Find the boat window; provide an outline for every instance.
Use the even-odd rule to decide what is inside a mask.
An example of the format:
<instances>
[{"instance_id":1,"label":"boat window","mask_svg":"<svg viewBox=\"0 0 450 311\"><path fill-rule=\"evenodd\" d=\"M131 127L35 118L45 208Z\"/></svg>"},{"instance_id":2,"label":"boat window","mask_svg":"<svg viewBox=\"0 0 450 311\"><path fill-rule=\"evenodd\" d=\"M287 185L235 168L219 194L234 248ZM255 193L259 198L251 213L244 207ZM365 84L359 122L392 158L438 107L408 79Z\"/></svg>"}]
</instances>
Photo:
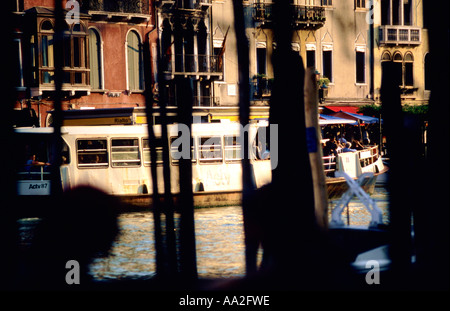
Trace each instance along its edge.
<instances>
[{"instance_id":1,"label":"boat window","mask_svg":"<svg viewBox=\"0 0 450 311\"><path fill-rule=\"evenodd\" d=\"M171 137L170 140L171 159L171 163L175 165L179 164L179 159L183 157L183 149L181 148L185 148L182 143L180 144L176 143L174 145L174 142L180 137ZM196 162L196 155L194 147L194 142L192 137L191 136L190 144L187 148L189 148L190 145L190 149L189 159L192 159L192 162Z\"/></svg>"},{"instance_id":2,"label":"boat window","mask_svg":"<svg viewBox=\"0 0 450 311\"><path fill-rule=\"evenodd\" d=\"M238 137L236 136L224 136L224 149L225 161L228 162L240 161L242 158L242 150L240 142Z\"/></svg>"},{"instance_id":3,"label":"boat window","mask_svg":"<svg viewBox=\"0 0 450 311\"><path fill-rule=\"evenodd\" d=\"M77 142L77 149L78 167L103 167L108 166L108 162L107 139L78 139Z\"/></svg>"},{"instance_id":4,"label":"boat window","mask_svg":"<svg viewBox=\"0 0 450 311\"><path fill-rule=\"evenodd\" d=\"M252 142L254 156L256 160L270 160L270 152L269 139L270 135L269 131L267 127L259 127L254 141Z\"/></svg>"},{"instance_id":5,"label":"boat window","mask_svg":"<svg viewBox=\"0 0 450 311\"><path fill-rule=\"evenodd\" d=\"M111 139L111 151L112 165L113 167L136 166L140 166L141 164L139 149L139 140L136 138L129 139Z\"/></svg>"},{"instance_id":6,"label":"boat window","mask_svg":"<svg viewBox=\"0 0 450 311\"><path fill-rule=\"evenodd\" d=\"M61 153L62 161L61 163L64 164L70 164L70 150L68 144L64 141L63 140L63 144Z\"/></svg>"},{"instance_id":7,"label":"boat window","mask_svg":"<svg viewBox=\"0 0 450 311\"><path fill-rule=\"evenodd\" d=\"M143 146L143 157L144 165L146 166L150 166L151 162L151 157L149 144L149 140L148 139L144 139L142 140ZM157 160L156 163L158 164L162 164L163 162L162 147L156 147L156 156Z\"/></svg>"},{"instance_id":8,"label":"boat window","mask_svg":"<svg viewBox=\"0 0 450 311\"><path fill-rule=\"evenodd\" d=\"M215 136L211 137L199 137L199 147L200 145L199 151L200 151L199 155L200 163L216 163L222 161L222 145L220 136Z\"/></svg>"}]
</instances>

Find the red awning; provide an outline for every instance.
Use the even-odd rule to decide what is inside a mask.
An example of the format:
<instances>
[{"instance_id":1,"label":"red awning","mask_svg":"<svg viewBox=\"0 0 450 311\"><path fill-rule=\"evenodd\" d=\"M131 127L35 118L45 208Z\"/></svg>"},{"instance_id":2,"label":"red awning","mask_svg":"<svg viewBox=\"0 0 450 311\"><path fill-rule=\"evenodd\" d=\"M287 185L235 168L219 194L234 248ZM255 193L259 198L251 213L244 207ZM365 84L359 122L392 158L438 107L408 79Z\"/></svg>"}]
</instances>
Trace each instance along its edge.
<instances>
[{"instance_id":1,"label":"red awning","mask_svg":"<svg viewBox=\"0 0 450 311\"><path fill-rule=\"evenodd\" d=\"M342 111L351 113L363 115L361 113L357 113L359 107L347 106L327 106L325 107L335 112L338 112L342 110Z\"/></svg>"}]
</instances>

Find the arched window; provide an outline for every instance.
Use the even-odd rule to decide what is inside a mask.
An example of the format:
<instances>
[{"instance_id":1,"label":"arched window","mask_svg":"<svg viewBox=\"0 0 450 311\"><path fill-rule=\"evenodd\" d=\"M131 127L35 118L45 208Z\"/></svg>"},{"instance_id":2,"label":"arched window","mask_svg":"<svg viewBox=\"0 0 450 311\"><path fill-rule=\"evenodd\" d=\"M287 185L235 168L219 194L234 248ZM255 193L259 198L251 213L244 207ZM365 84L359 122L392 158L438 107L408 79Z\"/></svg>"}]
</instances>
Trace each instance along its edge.
<instances>
[{"instance_id":1,"label":"arched window","mask_svg":"<svg viewBox=\"0 0 450 311\"><path fill-rule=\"evenodd\" d=\"M393 57L394 62L402 62L403 60L401 53L398 52L394 54L394 59Z\"/></svg>"},{"instance_id":2,"label":"arched window","mask_svg":"<svg viewBox=\"0 0 450 311\"><path fill-rule=\"evenodd\" d=\"M413 72L413 65L414 61L413 56L411 53L406 53L404 59L404 85L407 86L412 86L414 85Z\"/></svg>"},{"instance_id":3,"label":"arched window","mask_svg":"<svg viewBox=\"0 0 450 311\"><path fill-rule=\"evenodd\" d=\"M381 59L382 63L384 61L391 61L391 54L389 52L385 51L382 55Z\"/></svg>"},{"instance_id":4,"label":"arched window","mask_svg":"<svg viewBox=\"0 0 450 311\"><path fill-rule=\"evenodd\" d=\"M43 20L41 27L41 31L53 31L53 25L51 21L49 20L45 20L44 22Z\"/></svg>"},{"instance_id":5,"label":"arched window","mask_svg":"<svg viewBox=\"0 0 450 311\"><path fill-rule=\"evenodd\" d=\"M393 57L394 66L394 70L395 78L394 76L395 81L399 81L398 82L401 87L403 84L403 58L401 53L400 52L396 52Z\"/></svg>"},{"instance_id":6,"label":"arched window","mask_svg":"<svg viewBox=\"0 0 450 311\"><path fill-rule=\"evenodd\" d=\"M138 35L135 31L130 31L127 36L127 60L128 86L128 90L143 90L144 83L143 78L143 54L141 41Z\"/></svg>"},{"instance_id":7,"label":"arched window","mask_svg":"<svg viewBox=\"0 0 450 311\"><path fill-rule=\"evenodd\" d=\"M102 69L101 46L101 41L100 36L97 30L90 28L89 31L89 49L90 71L90 85L93 90L98 89L103 89L102 80Z\"/></svg>"},{"instance_id":8,"label":"arched window","mask_svg":"<svg viewBox=\"0 0 450 311\"><path fill-rule=\"evenodd\" d=\"M431 90L431 82L432 70L430 53L427 53L425 56L425 90Z\"/></svg>"}]
</instances>

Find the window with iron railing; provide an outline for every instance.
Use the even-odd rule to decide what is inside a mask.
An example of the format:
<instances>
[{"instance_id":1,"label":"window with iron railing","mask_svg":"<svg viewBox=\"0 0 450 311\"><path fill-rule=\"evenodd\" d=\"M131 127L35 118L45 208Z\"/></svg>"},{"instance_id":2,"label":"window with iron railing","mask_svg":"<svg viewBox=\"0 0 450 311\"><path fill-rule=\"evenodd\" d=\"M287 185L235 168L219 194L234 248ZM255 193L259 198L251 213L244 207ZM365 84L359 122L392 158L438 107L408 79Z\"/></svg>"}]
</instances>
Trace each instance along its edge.
<instances>
[{"instance_id":1,"label":"window with iron railing","mask_svg":"<svg viewBox=\"0 0 450 311\"><path fill-rule=\"evenodd\" d=\"M313 24L325 22L325 13L324 6L331 6L333 2L329 1L324 1L322 6L305 5L291 5L290 15L295 23L308 24L313 23ZM273 3L255 3L253 7L253 19L258 22L269 23L273 21Z\"/></svg>"}]
</instances>

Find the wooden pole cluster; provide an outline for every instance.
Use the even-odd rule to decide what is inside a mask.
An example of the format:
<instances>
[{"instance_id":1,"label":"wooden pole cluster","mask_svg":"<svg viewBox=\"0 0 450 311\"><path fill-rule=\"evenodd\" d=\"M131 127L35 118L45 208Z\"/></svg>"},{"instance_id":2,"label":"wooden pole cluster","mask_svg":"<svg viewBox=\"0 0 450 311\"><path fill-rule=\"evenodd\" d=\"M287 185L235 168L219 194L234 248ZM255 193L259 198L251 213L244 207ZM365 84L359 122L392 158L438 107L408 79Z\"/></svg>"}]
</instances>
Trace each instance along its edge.
<instances>
[{"instance_id":1,"label":"wooden pole cluster","mask_svg":"<svg viewBox=\"0 0 450 311\"><path fill-rule=\"evenodd\" d=\"M155 229L156 263L158 276L164 278L181 277L186 280L195 280L197 276L194 215L192 184L192 164L190 159L179 159L180 197L178 202L180 214L180 220L179 251L177 251L176 232L174 217L175 208L171 185L170 162L170 150L167 126L169 122L166 111L167 99L164 91L165 79L163 74L158 75L159 92L158 97L161 124L161 137L157 138L154 132L155 108L152 90L152 71L150 50L149 33L144 43L144 66L146 105L146 112L148 123L149 141L150 147L153 202L153 210ZM177 123L186 125L191 133L192 123L193 87L191 78L176 78L176 88L178 100ZM156 146L162 146L163 152L163 174L159 177L156 160ZM162 73L167 59L161 58L159 40L157 38L157 62L158 72ZM164 182L163 197L159 194L158 181L162 177ZM166 215L163 221L162 214Z\"/></svg>"},{"instance_id":2,"label":"wooden pole cluster","mask_svg":"<svg viewBox=\"0 0 450 311\"><path fill-rule=\"evenodd\" d=\"M249 65L249 45L246 34L245 27L244 9L242 1L237 0L233 0L234 17L237 46L238 62L239 90L239 119L243 129L249 122L250 110L250 96ZM242 146L243 158L241 163L242 167L242 205L244 222L245 244L245 252L246 270L247 276L256 273L256 254L258 247L258 242L251 237L251 232L252 228L250 225L255 212L249 202L252 191L251 171L248 150L249 141L247 132L240 134L244 136L244 145Z\"/></svg>"}]
</instances>

